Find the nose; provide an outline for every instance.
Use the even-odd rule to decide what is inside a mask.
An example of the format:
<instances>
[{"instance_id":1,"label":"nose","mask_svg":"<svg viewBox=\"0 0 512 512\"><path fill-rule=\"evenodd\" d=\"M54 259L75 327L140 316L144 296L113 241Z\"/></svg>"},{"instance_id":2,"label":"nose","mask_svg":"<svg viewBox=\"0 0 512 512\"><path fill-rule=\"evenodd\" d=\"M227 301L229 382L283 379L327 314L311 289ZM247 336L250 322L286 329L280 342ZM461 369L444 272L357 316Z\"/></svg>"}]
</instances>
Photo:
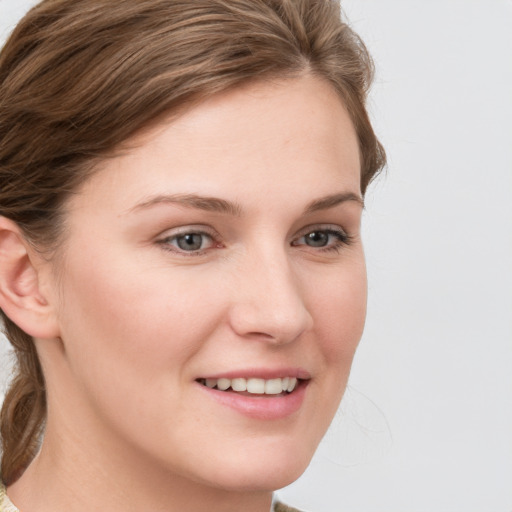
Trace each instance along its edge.
<instances>
[{"instance_id":1,"label":"nose","mask_svg":"<svg viewBox=\"0 0 512 512\"><path fill-rule=\"evenodd\" d=\"M313 319L307 307L305 300L305 290L293 269L284 251L268 251L268 254L259 254L247 259L239 270L237 282L232 284L236 289L230 312L230 321L232 329L240 336L245 338L258 339L276 344L284 344L292 342L313 326Z\"/></svg>"}]
</instances>

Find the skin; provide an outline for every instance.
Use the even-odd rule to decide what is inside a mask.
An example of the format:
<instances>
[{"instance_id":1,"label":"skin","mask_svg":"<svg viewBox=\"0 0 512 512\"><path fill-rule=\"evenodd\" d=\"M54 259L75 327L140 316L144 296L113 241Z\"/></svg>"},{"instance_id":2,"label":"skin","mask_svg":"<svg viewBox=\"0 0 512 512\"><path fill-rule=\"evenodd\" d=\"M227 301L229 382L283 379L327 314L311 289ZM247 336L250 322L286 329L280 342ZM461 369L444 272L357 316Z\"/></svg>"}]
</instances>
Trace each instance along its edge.
<instances>
[{"instance_id":1,"label":"skin","mask_svg":"<svg viewBox=\"0 0 512 512\"><path fill-rule=\"evenodd\" d=\"M38 290L50 312L46 333L36 341L47 382L49 417L42 451L21 478L8 491L14 503L25 512L104 510L198 511L209 502L209 510L268 512L272 490L293 482L305 469L339 405L364 323L366 303L366 273L360 234L361 211L360 164L356 132L340 99L327 83L307 75L293 80L256 83L212 97L171 122L163 123L134 140L130 152L106 162L67 204L66 236L56 264L36 263ZM286 367L305 369L310 377L301 409L281 419L254 419L212 400L195 379L237 370ZM237 212L206 211L196 206L153 200L157 196L178 194L214 197L236 204ZM177 233L206 232L201 250L187 253L178 247ZM304 213L307 206L335 193L350 198ZM305 235L314 232L328 238L324 247L308 245ZM325 230L350 235L350 244Z\"/></svg>"}]
</instances>

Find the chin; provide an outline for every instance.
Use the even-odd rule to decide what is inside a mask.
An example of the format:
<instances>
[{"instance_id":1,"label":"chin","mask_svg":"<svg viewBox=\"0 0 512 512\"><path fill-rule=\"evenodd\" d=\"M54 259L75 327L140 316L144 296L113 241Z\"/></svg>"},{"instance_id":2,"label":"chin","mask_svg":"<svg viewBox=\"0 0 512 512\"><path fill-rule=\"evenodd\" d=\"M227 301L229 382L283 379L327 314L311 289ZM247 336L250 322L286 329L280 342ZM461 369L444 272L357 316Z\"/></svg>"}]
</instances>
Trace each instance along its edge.
<instances>
[{"instance_id":1,"label":"chin","mask_svg":"<svg viewBox=\"0 0 512 512\"><path fill-rule=\"evenodd\" d=\"M274 491L295 482L304 472L310 463L314 451L310 450L306 452L295 447L289 450L276 449L270 452L263 450L253 454L249 453L239 454L239 460L225 460L221 463L222 469L217 471L215 485L217 487L234 491Z\"/></svg>"},{"instance_id":2,"label":"chin","mask_svg":"<svg viewBox=\"0 0 512 512\"><path fill-rule=\"evenodd\" d=\"M214 486L220 488L234 492L245 492L274 491L287 486L296 481L304 472L308 465L307 463L299 468L281 467L267 467L263 472L243 471L236 475L223 478L219 481L215 482Z\"/></svg>"}]
</instances>

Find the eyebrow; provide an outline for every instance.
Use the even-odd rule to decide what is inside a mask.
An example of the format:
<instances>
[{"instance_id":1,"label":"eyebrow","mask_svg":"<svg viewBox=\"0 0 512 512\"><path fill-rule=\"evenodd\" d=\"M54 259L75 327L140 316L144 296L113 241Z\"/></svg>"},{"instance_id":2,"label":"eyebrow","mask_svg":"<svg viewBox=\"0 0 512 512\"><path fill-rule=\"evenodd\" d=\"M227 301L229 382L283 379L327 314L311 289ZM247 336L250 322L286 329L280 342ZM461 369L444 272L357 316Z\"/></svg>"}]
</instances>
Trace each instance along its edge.
<instances>
[{"instance_id":1,"label":"eyebrow","mask_svg":"<svg viewBox=\"0 0 512 512\"><path fill-rule=\"evenodd\" d=\"M193 194L174 194L172 195L158 195L138 204L129 210L129 212L145 209L158 204L168 204L189 207L211 212L222 213L240 217L242 210L241 206L236 203L219 198L204 196Z\"/></svg>"},{"instance_id":2,"label":"eyebrow","mask_svg":"<svg viewBox=\"0 0 512 512\"><path fill-rule=\"evenodd\" d=\"M364 202L363 198L359 195L352 192L343 192L334 194L312 201L305 209L304 213L308 214L323 210L329 209L343 203L352 201L357 203L364 208Z\"/></svg>"},{"instance_id":3,"label":"eyebrow","mask_svg":"<svg viewBox=\"0 0 512 512\"><path fill-rule=\"evenodd\" d=\"M182 206L198 209L205 211L226 214L234 216L241 216L242 212L242 208L238 203L215 197L202 196L194 194L174 194L172 195L158 195L151 198L138 204L128 211L131 212L152 207L161 204L166 204ZM361 196L352 192L344 192L330 195L313 201L306 206L303 214L310 214L315 212L332 208L343 203L352 201L358 203L364 208L364 202Z\"/></svg>"}]
</instances>

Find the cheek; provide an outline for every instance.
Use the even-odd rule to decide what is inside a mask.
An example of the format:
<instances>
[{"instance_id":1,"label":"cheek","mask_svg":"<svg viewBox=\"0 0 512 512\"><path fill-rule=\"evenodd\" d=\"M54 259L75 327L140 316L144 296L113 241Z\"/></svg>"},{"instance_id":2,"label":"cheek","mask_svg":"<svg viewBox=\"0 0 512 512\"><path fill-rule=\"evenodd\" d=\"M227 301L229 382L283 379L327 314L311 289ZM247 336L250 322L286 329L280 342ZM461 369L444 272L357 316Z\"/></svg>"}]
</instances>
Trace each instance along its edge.
<instances>
[{"instance_id":1,"label":"cheek","mask_svg":"<svg viewBox=\"0 0 512 512\"><path fill-rule=\"evenodd\" d=\"M193 280L190 273L173 271L169 266L138 265L123 261L120 255L103 255L100 263L88 269L84 258L69 261L69 270L63 283L62 336L66 351L66 386L60 386L55 393L60 395L62 387L67 387L75 404L82 403L81 413L95 426L99 418L102 428L106 425L123 439L128 439L130 443L144 443L145 434L149 429L153 431L153 440L147 441L149 450L162 443L171 435L180 436L180 430L174 428L177 411L185 409L188 396L181 391L191 378L192 361L216 328L222 315L221 305L215 299L215 282L200 276ZM193 410L189 416L199 421Z\"/></svg>"},{"instance_id":2,"label":"cheek","mask_svg":"<svg viewBox=\"0 0 512 512\"><path fill-rule=\"evenodd\" d=\"M87 253L69 263L69 269L63 290L63 306L60 316L62 320L62 337L67 344L72 363L80 367L89 366L88 373L95 372L98 376L112 374L111 370L107 372L105 366L114 367L127 384L135 378L146 378L154 375L159 368L167 370L178 368L175 377L179 378L180 365L200 349L201 343L216 325L219 307L214 300L213 285L209 280L191 279L187 273L173 272L168 268L143 266L124 262L121 255L104 254L93 268L85 263Z\"/></svg>"},{"instance_id":3,"label":"cheek","mask_svg":"<svg viewBox=\"0 0 512 512\"><path fill-rule=\"evenodd\" d=\"M316 286L312 286L309 294L309 309L314 319L314 331L311 340L315 348L313 352L318 358L318 371L311 384L310 407L312 412L308 423L310 437L304 435L310 442L309 448L311 455L325 433L335 414L345 391L354 355L363 331L366 313L366 304L367 290L364 260L362 257L338 268L332 269L316 281Z\"/></svg>"},{"instance_id":4,"label":"cheek","mask_svg":"<svg viewBox=\"0 0 512 512\"><path fill-rule=\"evenodd\" d=\"M314 296L314 318L324 357L327 364L350 365L356 349L363 332L366 314L367 290L366 271L363 258L339 272L335 279L330 279L325 282L323 287L319 287Z\"/></svg>"}]
</instances>

